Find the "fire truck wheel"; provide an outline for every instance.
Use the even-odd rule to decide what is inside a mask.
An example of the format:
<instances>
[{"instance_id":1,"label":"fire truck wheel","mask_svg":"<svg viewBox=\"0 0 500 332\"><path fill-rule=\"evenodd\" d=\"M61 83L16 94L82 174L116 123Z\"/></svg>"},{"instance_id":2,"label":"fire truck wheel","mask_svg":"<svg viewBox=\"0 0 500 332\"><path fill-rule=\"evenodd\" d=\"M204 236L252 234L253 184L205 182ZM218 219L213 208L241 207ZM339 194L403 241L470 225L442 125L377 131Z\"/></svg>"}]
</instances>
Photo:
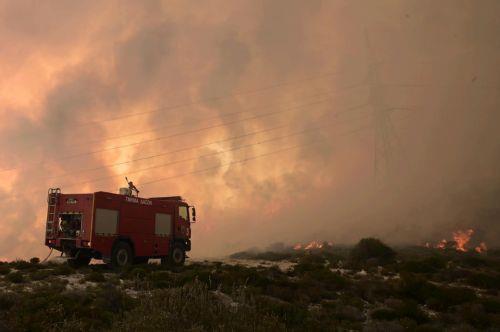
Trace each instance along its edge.
<instances>
[{"instance_id":1,"label":"fire truck wheel","mask_svg":"<svg viewBox=\"0 0 500 332\"><path fill-rule=\"evenodd\" d=\"M84 267L85 266L89 265L91 258L89 257L80 256L77 258L71 258L67 260L68 265L69 265L74 268Z\"/></svg>"},{"instance_id":2,"label":"fire truck wheel","mask_svg":"<svg viewBox=\"0 0 500 332\"><path fill-rule=\"evenodd\" d=\"M185 256L185 251L183 246L179 245L175 245L173 249L169 258L172 265L177 266L181 266L184 264L186 255Z\"/></svg>"},{"instance_id":3,"label":"fire truck wheel","mask_svg":"<svg viewBox=\"0 0 500 332\"><path fill-rule=\"evenodd\" d=\"M132 264L133 260L132 251L131 246L124 242L119 242L115 247L112 254L111 261L112 265L115 267L124 267Z\"/></svg>"}]
</instances>

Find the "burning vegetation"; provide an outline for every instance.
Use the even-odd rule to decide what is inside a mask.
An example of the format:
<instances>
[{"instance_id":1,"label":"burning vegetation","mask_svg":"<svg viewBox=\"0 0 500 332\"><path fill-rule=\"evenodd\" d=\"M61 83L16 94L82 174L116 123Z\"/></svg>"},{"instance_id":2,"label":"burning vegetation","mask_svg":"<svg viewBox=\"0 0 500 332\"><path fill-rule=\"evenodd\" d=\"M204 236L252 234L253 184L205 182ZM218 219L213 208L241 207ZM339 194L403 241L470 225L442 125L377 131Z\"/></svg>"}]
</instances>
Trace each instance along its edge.
<instances>
[{"instance_id":1,"label":"burning vegetation","mask_svg":"<svg viewBox=\"0 0 500 332\"><path fill-rule=\"evenodd\" d=\"M330 242L325 242L313 241L311 242L306 244L298 243L293 246L294 251L295 250L304 250L306 251L310 250L328 248L332 248L334 243Z\"/></svg>"},{"instance_id":2,"label":"burning vegetation","mask_svg":"<svg viewBox=\"0 0 500 332\"><path fill-rule=\"evenodd\" d=\"M444 250L454 250L460 252L465 252L474 251L478 253L484 253L488 250L487 246L485 242L475 242L471 241L474 234L475 233L473 229L468 229L464 230L459 230L452 232L452 236L453 240L442 239L438 242L434 244L427 242L424 247L430 248L434 248Z\"/></svg>"}]
</instances>

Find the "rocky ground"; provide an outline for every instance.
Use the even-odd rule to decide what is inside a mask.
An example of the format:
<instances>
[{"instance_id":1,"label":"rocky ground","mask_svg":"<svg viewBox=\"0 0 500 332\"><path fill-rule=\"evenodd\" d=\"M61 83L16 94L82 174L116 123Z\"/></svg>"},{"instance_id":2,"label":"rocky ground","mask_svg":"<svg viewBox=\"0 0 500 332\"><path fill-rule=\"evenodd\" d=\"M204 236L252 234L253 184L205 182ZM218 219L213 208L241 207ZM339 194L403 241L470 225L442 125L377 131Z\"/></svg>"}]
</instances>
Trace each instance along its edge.
<instances>
[{"instance_id":1,"label":"rocky ground","mask_svg":"<svg viewBox=\"0 0 500 332\"><path fill-rule=\"evenodd\" d=\"M104 265L94 265L76 270L67 265L54 262L40 264L37 260L0 263L0 331L105 330L128 331L184 330L195 331L265 331L269 330L314 331L343 331L352 330L375 331L500 331L500 253L493 251L481 254L413 247L393 250L373 239L351 248L328 246L311 250L282 249L278 252L241 252L219 261L191 261L183 268L170 268L154 263L133 266L127 269L116 271Z\"/></svg>"}]
</instances>

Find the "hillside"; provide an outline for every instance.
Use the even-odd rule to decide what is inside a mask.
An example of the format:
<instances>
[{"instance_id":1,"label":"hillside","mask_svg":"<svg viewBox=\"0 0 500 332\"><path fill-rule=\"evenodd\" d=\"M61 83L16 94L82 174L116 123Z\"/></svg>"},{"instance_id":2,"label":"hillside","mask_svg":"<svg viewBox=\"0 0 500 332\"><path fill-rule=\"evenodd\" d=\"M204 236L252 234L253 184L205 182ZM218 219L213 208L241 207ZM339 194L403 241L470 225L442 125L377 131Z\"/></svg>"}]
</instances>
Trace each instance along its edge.
<instances>
[{"instance_id":1,"label":"hillside","mask_svg":"<svg viewBox=\"0 0 500 332\"><path fill-rule=\"evenodd\" d=\"M369 331L440 331L444 329L495 331L500 327L500 254L492 251L481 254L415 247L398 248L390 255L374 250L360 254L359 245L355 248L328 246L306 250L287 249L277 252L241 252L221 261L192 261L183 268L169 268L157 264L137 265L125 270L115 271L104 265L93 265L77 270L63 264L18 261L0 264L0 331L53 331L57 330L86 331L138 331L177 330L210 331L217 330L250 331L358 330Z\"/></svg>"}]
</instances>

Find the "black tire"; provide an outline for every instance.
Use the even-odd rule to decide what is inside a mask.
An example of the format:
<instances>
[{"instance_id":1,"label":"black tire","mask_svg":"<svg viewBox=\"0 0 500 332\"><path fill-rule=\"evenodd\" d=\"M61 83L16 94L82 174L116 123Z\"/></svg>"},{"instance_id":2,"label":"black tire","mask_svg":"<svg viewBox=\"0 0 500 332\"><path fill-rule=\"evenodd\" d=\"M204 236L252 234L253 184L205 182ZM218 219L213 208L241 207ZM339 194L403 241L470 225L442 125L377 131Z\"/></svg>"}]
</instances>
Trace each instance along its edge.
<instances>
[{"instance_id":1,"label":"black tire","mask_svg":"<svg viewBox=\"0 0 500 332\"><path fill-rule=\"evenodd\" d=\"M74 268L78 268L86 266L88 266L91 260L91 257L81 256L76 257L78 258L69 258L67 261L68 265Z\"/></svg>"},{"instance_id":2,"label":"black tire","mask_svg":"<svg viewBox=\"0 0 500 332\"><path fill-rule=\"evenodd\" d=\"M180 266L184 265L185 259L186 257L184 245L176 244L172 249L168 258L170 265L176 266Z\"/></svg>"},{"instance_id":3,"label":"black tire","mask_svg":"<svg viewBox=\"0 0 500 332\"><path fill-rule=\"evenodd\" d=\"M134 259L132 250L129 244L125 242L119 242L114 248L112 253L111 262L112 266L116 268L121 268L130 266L133 263Z\"/></svg>"}]
</instances>

